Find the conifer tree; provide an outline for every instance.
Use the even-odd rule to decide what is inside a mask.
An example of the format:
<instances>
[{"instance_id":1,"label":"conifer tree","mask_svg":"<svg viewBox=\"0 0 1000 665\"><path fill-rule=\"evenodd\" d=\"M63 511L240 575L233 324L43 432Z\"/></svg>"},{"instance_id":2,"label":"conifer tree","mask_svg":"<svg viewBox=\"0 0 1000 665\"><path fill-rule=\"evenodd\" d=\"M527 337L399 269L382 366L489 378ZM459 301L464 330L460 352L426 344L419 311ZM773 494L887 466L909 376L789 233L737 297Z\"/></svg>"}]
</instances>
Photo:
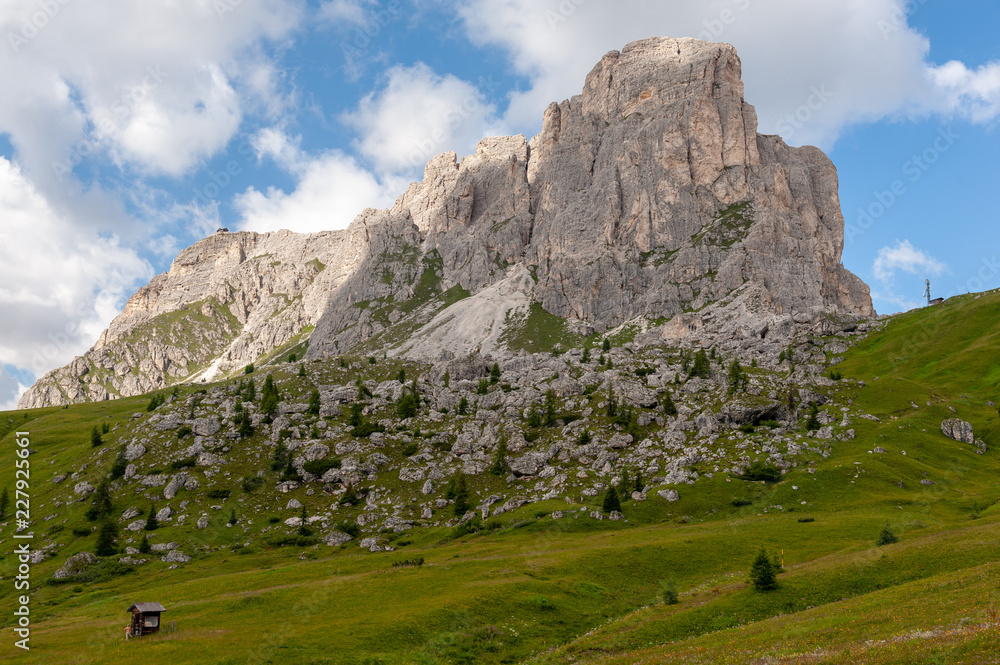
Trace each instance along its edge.
<instances>
[{"instance_id":1,"label":"conifer tree","mask_svg":"<svg viewBox=\"0 0 1000 665\"><path fill-rule=\"evenodd\" d=\"M610 513L614 511L621 511L621 505L618 493L614 487L610 485L604 497L602 508L605 513Z\"/></svg>"},{"instance_id":2,"label":"conifer tree","mask_svg":"<svg viewBox=\"0 0 1000 665\"><path fill-rule=\"evenodd\" d=\"M91 505L85 514L86 518L90 521L95 522L103 519L110 515L113 509L108 483L106 479L101 481L91 498Z\"/></svg>"},{"instance_id":3,"label":"conifer tree","mask_svg":"<svg viewBox=\"0 0 1000 665\"><path fill-rule=\"evenodd\" d=\"M158 521L156 517L156 513L155 504L151 504L151 505L144 528L147 531L152 531L158 529L159 527Z\"/></svg>"},{"instance_id":4,"label":"conifer tree","mask_svg":"<svg viewBox=\"0 0 1000 665\"><path fill-rule=\"evenodd\" d=\"M314 416L319 415L322 405L320 392L315 387L311 392L307 413Z\"/></svg>"},{"instance_id":5,"label":"conifer tree","mask_svg":"<svg viewBox=\"0 0 1000 665\"><path fill-rule=\"evenodd\" d=\"M115 543L118 533L117 525L111 519L105 519L102 524L99 530L96 544L95 555L103 557L116 555L118 551Z\"/></svg>"},{"instance_id":6,"label":"conifer tree","mask_svg":"<svg viewBox=\"0 0 1000 665\"><path fill-rule=\"evenodd\" d=\"M753 563L750 572L750 579L755 590L760 591L770 591L777 588L776 576L777 568L768 555L766 551L762 548Z\"/></svg>"},{"instance_id":7,"label":"conifer tree","mask_svg":"<svg viewBox=\"0 0 1000 665\"><path fill-rule=\"evenodd\" d=\"M469 495L467 487L466 480L464 475L460 475L455 487L455 493L454 514L458 517L464 516L470 507L469 502Z\"/></svg>"}]
</instances>

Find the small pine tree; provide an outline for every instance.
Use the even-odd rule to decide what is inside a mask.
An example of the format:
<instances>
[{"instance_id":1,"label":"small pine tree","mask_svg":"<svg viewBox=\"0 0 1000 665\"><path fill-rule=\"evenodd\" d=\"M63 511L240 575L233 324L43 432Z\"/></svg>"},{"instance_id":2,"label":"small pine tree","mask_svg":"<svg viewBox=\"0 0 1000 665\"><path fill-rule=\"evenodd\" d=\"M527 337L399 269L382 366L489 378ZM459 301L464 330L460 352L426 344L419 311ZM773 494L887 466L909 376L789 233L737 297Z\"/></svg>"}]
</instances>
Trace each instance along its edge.
<instances>
[{"instance_id":1,"label":"small pine tree","mask_svg":"<svg viewBox=\"0 0 1000 665\"><path fill-rule=\"evenodd\" d=\"M541 413L537 405L533 405L529 411L526 422L527 426L531 428L541 427L543 421Z\"/></svg>"},{"instance_id":2,"label":"small pine tree","mask_svg":"<svg viewBox=\"0 0 1000 665\"><path fill-rule=\"evenodd\" d=\"M94 522L104 519L111 514L113 508L107 479L103 480L98 486L92 495L91 504L85 515L88 520Z\"/></svg>"},{"instance_id":3,"label":"small pine tree","mask_svg":"<svg viewBox=\"0 0 1000 665\"><path fill-rule=\"evenodd\" d=\"M607 352L611 351L611 343L609 339L605 338L602 343L602 351Z\"/></svg>"},{"instance_id":4,"label":"small pine tree","mask_svg":"<svg viewBox=\"0 0 1000 665\"><path fill-rule=\"evenodd\" d=\"M664 414L669 417L676 416L678 412L675 404L668 390L664 395L662 402Z\"/></svg>"},{"instance_id":5,"label":"small pine tree","mask_svg":"<svg viewBox=\"0 0 1000 665\"><path fill-rule=\"evenodd\" d=\"M709 379L711 376L711 368L709 359L703 348L699 350L695 356L690 372L689 377L696 377L705 379Z\"/></svg>"},{"instance_id":6,"label":"small pine tree","mask_svg":"<svg viewBox=\"0 0 1000 665\"><path fill-rule=\"evenodd\" d=\"M499 441L490 469L490 473L495 476L502 477L510 470L506 460L508 452L507 441L506 436L502 436Z\"/></svg>"},{"instance_id":7,"label":"small pine tree","mask_svg":"<svg viewBox=\"0 0 1000 665\"><path fill-rule=\"evenodd\" d=\"M397 403L397 416L402 419L412 418L418 414L419 401L412 392L406 390L400 397Z\"/></svg>"},{"instance_id":8,"label":"small pine tree","mask_svg":"<svg viewBox=\"0 0 1000 665\"><path fill-rule=\"evenodd\" d=\"M489 381L485 378L479 380L476 391L476 395L484 395L488 394L489 388Z\"/></svg>"},{"instance_id":9,"label":"small pine tree","mask_svg":"<svg viewBox=\"0 0 1000 665\"><path fill-rule=\"evenodd\" d=\"M91 433L91 447L98 447L103 445L103 441L100 430L97 426L93 426Z\"/></svg>"},{"instance_id":10,"label":"small pine tree","mask_svg":"<svg viewBox=\"0 0 1000 665\"><path fill-rule=\"evenodd\" d=\"M299 365L298 373L298 377L302 378L306 378L307 374L306 369L304 364Z\"/></svg>"},{"instance_id":11,"label":"small pine tree","mask_svg":"<svg viewBox=\"0 0 1000 665\"><path fill-rule=\"evenodd\" d=\"M256 388L253 379L247 379L246 384L244 398L246 402L254 402L256 399Z\"/></svg>"},{"instance_id":12,"label":"small pine tree","mask_svg":"<svg viewBox=\"0 0 1000 665\"><path fill-rule=\"evenodd\" d=\"M787 397L787 405L789 412L794 413L796 409L797 403L796 397L794 389L789 389Z\"/></svg>"},{"instance_id":13,"label":"small pine tree","mask_svg":"<svg viewBox=\"0 0 1000 665\"><path fill-rule=\"evenodd\" d=\"M623 468L620 481L617 490L621 500L626 501L629 499L632 491L632 482L629 476L628 470Z\"/></svg>"},{"instance_id":14,"label":"small pine tree","mask_svg":"<svg viewBox=\"0 0 1000 665\"><path fill-rule=\"evenodd\" d=\"M785 350L783 350L779 353L778 362L779 364L784 362L786 354L785 355Z\"/></svg>"},{"instance_id":15,"label":"small pine tree","mask_svg":"<svg viewBox=\"0 0 1000 665\"><path fill-rule=\"evenodd\" d=\"M101 525L98 534L95 551L96 555L102 557L117 555L118 550L115 543L118 533L117 525L109 519L105 519Z\"/></svg>"},{"instance_id":16,"label":"small pine tree","mask_svg":"<svg viewBox=\"0 0 1000 665\"><path fill-rule=\"evenodd\" d=\"M491 384L496 384L500 382L501 376L501 371L498 363L495 362L492 367L490 373L490 377L489 379Z\"/></svg>"},{"instance_id":17,"label":"small pine tree","mask_svg":"<svg viewBox=\"0 0 1000 665\"><path fill-rule=\"evenodd\" d=\"M633 491L641 493L645 490L645 485L643 481L641 471L636 477L634 483Z\"/></svg>"},{"instance_id":18,"label":"small pine tree","mask_svg":"<svg viewBox=\"0 0 1000 665\"><path fill-rule=\"evenodd\" d=\"M449 501L454 499L456 494L456 480L454 476L450 478L444 494L444 498Z\"/></svg>"},{"instance_id":19,"label":"small pine tree","mask_svg":"<svg viewBox=\"0 0 1000 665\"><path fill-rule=\"evenodd\" d=\"M582 363L589 363L591 359L590 352L590 347L586 347L583 352L581 360Z\"/></svg>"},{"instance_id":20,"label":"small pine tree","mask_svg":"<svg viewBox=\"0 0 1000 665\"><path fill-rule=\"evenodd\" d=\"M896 543L898 542L898 537L887 523L882 529L877 540L877 546L883 546Z\"/></svg>"},{"instance_id":21,"label":"small pine tree","mask_svg":"<svg viewBox=\"0 0 1000 665\"><path fill-rule=\"evenodd\" d=\"M101 432L102 434L106 434L110 432L110 427L109 423L105 422L101 424ZM176 392L176 387L175 390Z\"/></svg>"},{"instance_id":22,"label":"small pine tree","mask_svg":"<svg viewBox=\"0 0 1000 665\"><path fill-rule=\"evenodd\" d=\"M397 376L397 381L401 384L405 384L406 382L406 376L405 369L401 368L398 373Z\"/></svg>"},{"instance_id":23,"label":"small pine tree","mask_svg":"<svg viewBox=\"0 0 1000 665\"><path fill-rule=\"evenodd\" d=\"M777 583L776 579L777 567L764 549L762 548L753 563L750 572L750 579L755 590L760 592L773 590L777 588Z\"/></svg>"},{"instance_id":24,"label":"small pine tree","mask_svg":"<svg viewBox=\"0 0 1000 665\"><path fill-rule=\"evenodd\" d=\"M352 506L358 503L358 495L353 485L349 484L348 485L344 494L340 500L340 505L348 505Z\"/></svg>"},{"instance_id":25,"label":"small pine tree","mask_svg":"<svg viewBox=\"0 0 1000 665\"><path fill-rule=\"evenodd\" d=\"M146 535L144 534L141 542L138 549L141 554L147 554L151 553L152 549L150 544Z\"/></svg>"},{"instance_id":26,"label":"small pine tree","mask_svg":"<svg viewBox=\"0 0 1000 665\"><path fill-rule=\"evenodd\" d=\"M609 390L608 399L606 405L606 414L608 418L615 418L618 411L618 401L612 387Z\"/></svg>"},{"instance_id":27,"label":"small pine tree","mask_svg":"<svg viewBox=\"0 0 1000 665\"><path fill-rule=\"evenodd\" d=\"M144 528L147 531L153 531L159 528L158 521L156 517L155 503L150 508Z\"/></svg>"},{"instance_id":28,"label":"small pine tree","mask_svg":"<svg viewBox=\"0 0 1000 665\"><path fill-rule=\"evenodd\" d=\"M667 605L679 604L679 596L676 587L676 583L672 580L668 580L661 583L662 602Z\"/></svg>"},{"instance_id":29,"label":"small pine tree","mask_svg":"<svg viewBox=\"0 0 1000 665\"><path fill-rule=\"evenodd\" d=\"M602 506L603 512L608 513L615 511L621 511L621 504L618 493L615 488L611 485L608 489L604 497Z\"/></svg>"},{"instance_id":30,"label":"small pine tree","mask_svg":"<svg viewBox=\"0 0 1000 665\"><path fill-rule=\"evenodd\" d=\"M0 520L5 519L10 505L10 500L9 493L7 487L4 487L2 494L0 494Z\"/></svg>"},{"instance_id":31,"label":"small pine tree","mask_svg":"<svg viewBox=\"0 0 1000 665\"><path fill-rule=\"evenodd\" d=\"M450 372L446 371L442 379L442 385L444 388L448 388L450 384Z\"/></svg>"},{"instance_id":32,"label":"small pine tree","mask_svg":"<svg viewBox=\"0 0 1000 665\"><path fill-rule=\"evenodd\" d=\"M742 389L745 387L746 379L742 366L737 359L734 359L730 365L728 377L728 393L733 394L737 391Z\"/></svg>"},{"instance_id":33,"label":"small pine tree","mask_svg":"<svg viewBox=\"0 0 1000 665\"><path fill-rule=\"evenodd\" d=\"M349 406L347 425L353 428L360 426L363 420L362 415L364 408L364 404L356 403Z\"/></svg>"},{"instance_id":34,"label":"small pine tree","mask_svg":"<svg viewBox=\"0 0 1000 665\"><path fill-rule=\"evenodd\" d=\"M238 519L235 512L235 509L233 509L232 508L230 517L227 523L231 526L235 525L237 523Z\"/></svg>"},{"instance_id":35,"label":"small pine tree","mask_svg":"<svg viewBox=\"0 0 1000 665\"><path fill-rule=\"evenodd\" d=\"M467 487L466 480L464 475L460 475L455 487L454 512L455 516L459 517L464 516L466 512L470 509L469 498L469 493Z\"/></svg>"},{"instance_id":36,"label":"small pine tree","mask_svg":"<svg viewBox=\"0 0 1000 665\"><path fill-rule=\"evenodd\" d=\"M545 427L554 427L556 424L556 397L553 390L550 389L545 392Z\"/></svg>"},{"instance_id":37,"label":"small pine tree","mask_svg":"<svg viewBox=\"0 0 1000 665\"><path fill-rule=\"evenodd\" d=\"M581 434L578 440L578 445L583 446L588 445L592 440L592 436L590 432L585 429Z\"/></svg>"},{"instance_id":38,"label":"small pine tree","mask_svg":"<svg viewBox=\"0 0 1000 665\"><path fill-rule=\"evenodd\" d=\"M250 416L248 411L244 410L239 417L238 422L238 428L237 432L240 437L248 437L253 435L255 430Z\"/></svg>"},{"instance_id":39,"label":"small pine tree","mask_svg":"<svg viewBox=\"0 0 1000 665\"><path fill-rule=\"evenodd\" d=\"M298 533L300 536L307 537L312 535L312 530L308 526L308 521L307 514L305 506L303 506L300 517L300 524L298 528Z\"/></svg>"},{"instance_id":40,"label":"small pine tree","mask_svg":"<svg viewBox=\"0 0 1000 665\"><path fill-rule=\"evenodd\" d=\"M809 416L806 423L806 427L807 431L814 431L819 429L821 425L818 419L818 406L815 401L810 404L810 409Z\"/></svg>"},{"instance_id":41,"label":"small pine tree","mask_svg":"<svg viewBox=\"0 0 1000 665\"><path fill-rule=\"evenodd\" d=\"M469 404L467 398L463 396L460 400L457 411L458 415L466 415L468 410Z\"/></svg>"},{"instance_id":42,"label":"small pine tree","mask_svg":"<svg viewBox=\"0 0 1000 665\"><path fill-rule=\"evenodd\" d=\"M267 374L261 394L260 410L265 416L268 422L277 414L278 406L281 400L280 395L274 382L271 374Z\"/></svg>"},{"instance_id":43,"label":"small pine tree","mask_svg":"<svg viewBox=\"0 0 1000 665\"><path fill-rule=\"evenodd\" d=\"M292 363L296 362L298 358L296 354L290 354L287 359L287 362Z\"/></svg>"},{"instance_id":44,"label":"small pine tree","mask_svg":"<svg viewBox=\"0 0 1000 665\"><path fill-rule=\"evenodd\" d=\"M310 399L307 411L308 414L316 416L319 415L322 405L320 391L314 387L310 394Z\"/></svg>"},{"instance_id":45,"label":"small pine tree","mask_svg":"<svg viewBox=\"0 0 1000 665\"><path fill-rule=\"evenodd\" d=\"M246 365L244 369L245 374L250 374L254 372L254 365L255 364L251 363L247 365Z\"/></svg>"},{"instance_id":46,"label":"small pine tree","mask_svg":"<svg viewBox=\"0 0 1000 665\"><path fill-rule=\"evenodd\" d=\"M600 354L598 362L599 366L605 366L606 362L606 359L603 353L601 354Z\"/></svg>"}]
</instances>

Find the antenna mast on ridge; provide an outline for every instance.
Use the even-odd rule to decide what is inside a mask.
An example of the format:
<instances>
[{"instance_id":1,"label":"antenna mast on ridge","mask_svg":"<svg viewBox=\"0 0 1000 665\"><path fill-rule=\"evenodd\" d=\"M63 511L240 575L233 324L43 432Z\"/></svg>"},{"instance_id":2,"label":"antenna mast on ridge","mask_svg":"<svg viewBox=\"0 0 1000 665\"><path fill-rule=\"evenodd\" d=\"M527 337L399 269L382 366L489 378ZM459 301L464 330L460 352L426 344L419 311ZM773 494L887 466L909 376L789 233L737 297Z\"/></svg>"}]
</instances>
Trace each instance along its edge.
<instances>
[{"instance_id":1,"label":"antenna mast on ridge","mask_svg":"<svg viewBox=\"0 0 1000 665\"><path fill-rule=\"evenodd\" d=\"M928 307L930 305L931 299L931 283L928 278L926 281L926 287L925 291L924 296L927 300Z\"/></svg>"}]
</instances>

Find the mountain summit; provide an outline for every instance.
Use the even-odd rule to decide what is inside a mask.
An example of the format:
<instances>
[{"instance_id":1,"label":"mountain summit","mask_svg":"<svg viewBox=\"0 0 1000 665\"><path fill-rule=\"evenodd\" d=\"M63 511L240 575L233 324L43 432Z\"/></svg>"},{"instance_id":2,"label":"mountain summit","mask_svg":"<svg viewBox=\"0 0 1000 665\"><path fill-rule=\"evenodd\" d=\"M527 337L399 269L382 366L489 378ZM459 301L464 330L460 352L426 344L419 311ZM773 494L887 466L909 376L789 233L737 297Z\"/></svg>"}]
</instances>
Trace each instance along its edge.
<instances>
[{"instance_id":1,"label":"mountain summit","mask_svg":"<svg viewBox=\"0 0 1000 665\"><path fill-rule=\"evenodd\" d=\"M313 358L350 353L383 353L424 360L519 351L527 346L570 344L576 336L634 325L647 340L713 334L736 340L773 338L828 315L853 317L874 315L868 287L840 264L844 229L835 167L818 148L789 148L778 136L758 135L755 109L744 100L740 61L733 46L688 39L650 38L608 53L588 76L582 94L547 108L540 135L488 138L459 163L455 153L440 154L389 210L366 210L345 230L315 234L220 232L181 252L169 270L138 291L87 354L41 378L20 400L20 408L117 398L185 382L206 381L293 353Z\"/></svg>"}]
</instances>

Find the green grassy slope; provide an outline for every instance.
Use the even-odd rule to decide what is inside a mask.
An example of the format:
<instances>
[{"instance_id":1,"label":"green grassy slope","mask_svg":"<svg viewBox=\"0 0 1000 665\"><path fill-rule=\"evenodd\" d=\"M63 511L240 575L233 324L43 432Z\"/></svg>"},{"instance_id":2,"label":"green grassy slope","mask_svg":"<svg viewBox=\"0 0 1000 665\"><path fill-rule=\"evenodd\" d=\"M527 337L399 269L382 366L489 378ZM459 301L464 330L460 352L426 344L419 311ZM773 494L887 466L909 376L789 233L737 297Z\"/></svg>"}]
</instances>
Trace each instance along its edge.
<instances>
[{"instance_id":1,"label":"green grassy slope","mask_svg":"<svg viewBox=\"0 0 1000 665\"><path fill-rule=\"evenodd\" d=\"M778 485L767 486L716 476L689 487L675 505L657 500L625 504L626 523L597 522L580 512L554 521L548 512L567 509L564 501L532 505L503 516L503 528L488 535L457 535L445 527L411 530L399 551L372 554L353 548L238 548L243 531L215 525L202 534L209 548L174 570L157 559L113 581L37 587L32 599L32 652L0 649L0 661L32 663L167 663L514 663L518 662L713 663L999 663L1000 626L989 626L989 608L1000 606L1000 482L1000 435L995 407L1000 327L1000 295L954 298L941 306L902 315L848 353L838 370L867 384L835 383L828 392L879 420L853 419L857 439L833 443L830 456L791 470ZM134 411L144 411L148 397L0 415L0 469L13 469L12 431L26 426L33 434L34 491L43 498L56 470L76 469L93 454L87 435L95 423L125 423ZM158 636L125 644L121 638L129 603L154 600L167 606L166 629ZM745 582L749 563L761 546L783 555L785 569L773 594L754 593ZM14 598L8 521L0 564L0 621L10 642ZM940 434L940 421L953 416L968 420L988 447L985 456ZM681 603L667 607L656 600L668 579L676 583ZM901 537L898 544L876 548L875 538L886 523ZM42 584L58 565L53 561L34 565L33 579ZM69 507L67 528L82 522L83 503ZM93 548L92 536L70 542L64 553ZM391 564L423 556L424 566L396 568ZM733 498L751 498L752 505L733 507Z\"/></svg>"}]
</instances>

